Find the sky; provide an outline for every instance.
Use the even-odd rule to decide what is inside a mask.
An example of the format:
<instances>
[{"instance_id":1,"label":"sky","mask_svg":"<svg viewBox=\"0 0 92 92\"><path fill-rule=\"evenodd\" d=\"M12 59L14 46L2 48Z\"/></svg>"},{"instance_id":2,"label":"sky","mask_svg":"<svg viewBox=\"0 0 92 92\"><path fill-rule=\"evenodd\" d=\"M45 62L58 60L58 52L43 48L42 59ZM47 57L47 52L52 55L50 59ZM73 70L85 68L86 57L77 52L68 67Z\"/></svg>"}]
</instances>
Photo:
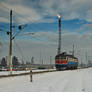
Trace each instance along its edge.
<instances>
[{"instance_id":1,"label":"sky","mask_svg":"<svg viewBox=\"0 0 92 92\"><path fill-rule=\"evenodd\" d=\"M92 59L91 54L92 56L92 40L91 42L92 34L92 0L0 0L0 58L4 56L8 56L9 54L9 35L6 34L6 32L10 30L9 26L10 20L10 10L12 10L13 18L13 26L15 26L15 28L13 28L13 36L18 32L20 31L18 28L19 25L23 25L24 27L18 35L17 35L13 41L13 55L15 55L21 59L22 58L26 61L31 61L31 58L34 57L35 59L35 63L41 63L42 59L46 65L47 62L48 63L50 63L50 55L52 58L52 63L56 62L54 60L56 53L57 55L58 41L58 19L56 15L59 14L61 15L61 29L62 33L61 52L65 51L69 53L72 49L73 43L75 46L75 55L80 59L78 60L86 63L85 58L85 53L87 52L88 59ZM34 33L34 35L30 34L33 33Z\"/></svg>"}]
</instances>

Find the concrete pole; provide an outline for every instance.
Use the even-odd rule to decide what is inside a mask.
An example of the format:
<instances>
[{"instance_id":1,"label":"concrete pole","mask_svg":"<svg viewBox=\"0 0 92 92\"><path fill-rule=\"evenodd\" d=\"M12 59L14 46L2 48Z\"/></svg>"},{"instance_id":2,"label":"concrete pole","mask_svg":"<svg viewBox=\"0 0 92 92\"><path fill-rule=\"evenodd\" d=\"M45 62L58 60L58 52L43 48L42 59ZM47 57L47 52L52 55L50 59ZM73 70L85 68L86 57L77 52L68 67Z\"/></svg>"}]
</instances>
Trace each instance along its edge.
<instances>
[{"instance_id":1,"label":"concrete pole","mask_svg":"<svg viewBox=\"0 0 92 92\"><path fill-rule=\"evenodd\" d=\"M10 40L9 53L9 64L10 72L10 76L12 73L12 9L10 12Z\"/></svg>"}]
</instances>

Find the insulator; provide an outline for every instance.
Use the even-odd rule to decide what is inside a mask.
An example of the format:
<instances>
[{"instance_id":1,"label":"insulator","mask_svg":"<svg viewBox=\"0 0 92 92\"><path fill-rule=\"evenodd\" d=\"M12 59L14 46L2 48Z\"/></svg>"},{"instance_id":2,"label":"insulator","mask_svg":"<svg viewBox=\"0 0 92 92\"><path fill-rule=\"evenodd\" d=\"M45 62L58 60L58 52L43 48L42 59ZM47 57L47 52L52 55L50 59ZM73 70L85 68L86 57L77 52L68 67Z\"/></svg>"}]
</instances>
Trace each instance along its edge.
<instances>
[{"instance_id":1,"label":"insulator","mask_svg":"<svg viewBox=\"0 0 92 92\"><path fill-rule=\"evenodd\" d=\"M22 30L22 26L19 26L18 29L21 30Z\"/></svg>"},{"instance_id":2,"label":"insulator","mask_svg":"<svg viewBox=\"0 0 92 92\"><path fill-rule=\"evenodd\" d=\"M8 31L7 34L8 35L11 33Z\"/></svg>"}]
</instances>

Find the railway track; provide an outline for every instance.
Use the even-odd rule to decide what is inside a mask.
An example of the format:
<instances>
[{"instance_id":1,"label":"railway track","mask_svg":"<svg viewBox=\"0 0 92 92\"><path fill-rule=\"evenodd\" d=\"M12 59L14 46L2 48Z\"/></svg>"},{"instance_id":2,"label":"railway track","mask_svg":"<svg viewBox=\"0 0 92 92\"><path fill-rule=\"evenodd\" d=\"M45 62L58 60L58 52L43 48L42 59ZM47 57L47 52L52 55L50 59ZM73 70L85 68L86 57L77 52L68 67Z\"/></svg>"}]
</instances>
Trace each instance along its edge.
<instances>
[{"instance_id":1,"label":"railway track","mask_svg":"<svg viewBox=\"0 0 92 92\"><path fill-rule=\"evenodd\" d=\"M0 79L1 78L14 77L18 76L29 75L30 73L30 71L25 73L14 74L10 75L11 74L5 75L0 75ZM54 69L52 70L40 71L36 71L31 73L34 75L35 74L39 74L51 72L55 72L57 70Z\"/></svg>"},{"instance_id":2,"label":"railway track","mask_svg":"<svg viewBox=\"0 0 92 92\"><path fill-rule=\"evenodd\" d=\"M15 73L11 75L10 74L4 75L0 75L0 79L1 78L14 77L18 76L29 75L30 74L30 70L29 72L19 73L17 74ZM45 70L39 71L41 70L37 71L33 71L32 69L32 73L33 75L36 74L46 73L51 72L56 72L58 70L54 69L48 69L50 70ZM80 69L86 69L84 68L77 68ZM63 71L69 71L67 70L60 70ZM70 69L69 68L69 70L70 70Z\"/></svg>"}]
</instances>

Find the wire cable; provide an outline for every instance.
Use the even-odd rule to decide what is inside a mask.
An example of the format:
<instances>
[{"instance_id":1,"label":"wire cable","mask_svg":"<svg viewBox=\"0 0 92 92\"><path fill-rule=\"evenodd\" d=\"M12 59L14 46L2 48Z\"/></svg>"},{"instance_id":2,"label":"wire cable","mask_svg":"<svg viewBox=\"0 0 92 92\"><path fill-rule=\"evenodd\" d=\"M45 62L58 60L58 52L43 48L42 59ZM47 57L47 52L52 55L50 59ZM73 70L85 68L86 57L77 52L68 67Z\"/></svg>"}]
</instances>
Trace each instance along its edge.
<instances>
[{"instance_id":1,"label":"wire cable","mask_svg":"<svg viewBox=\"0 0 92 92\"><path fill-rule=\"evenodd\" d=\"M21 48L17 43L15 39L13 40L16 47L18 51L22 57L22 59L23 57L25 61L25 57L23 52Z\"/></svg>"}]
</instances>

